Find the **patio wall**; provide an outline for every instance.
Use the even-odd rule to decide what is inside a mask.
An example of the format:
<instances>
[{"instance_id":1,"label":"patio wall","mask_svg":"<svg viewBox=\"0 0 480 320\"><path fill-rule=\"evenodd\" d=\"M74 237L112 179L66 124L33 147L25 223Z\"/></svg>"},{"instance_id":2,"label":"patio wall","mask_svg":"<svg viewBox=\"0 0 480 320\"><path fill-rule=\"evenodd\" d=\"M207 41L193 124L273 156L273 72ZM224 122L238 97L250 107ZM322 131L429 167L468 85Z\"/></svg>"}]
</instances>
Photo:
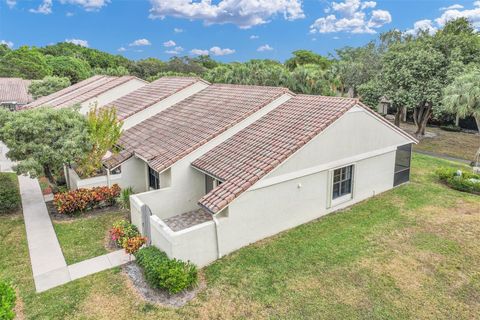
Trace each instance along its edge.
<instances>
[{"instance_id":1,"label":"patio wall","mask_svg":"<svg viewBox=\"0 0 480 320\"><path fill-rule=\"evenodd\" d=\"M157 216L153 215L150 219L151 227L151 240L154 245L164 252L171 258L176 258L185 261L190 261L200 267L207 265L217 259L217 249L215 223L212 221L205 222L200 224L180 231L174 232Z\"/></svg>"}]
</instances>

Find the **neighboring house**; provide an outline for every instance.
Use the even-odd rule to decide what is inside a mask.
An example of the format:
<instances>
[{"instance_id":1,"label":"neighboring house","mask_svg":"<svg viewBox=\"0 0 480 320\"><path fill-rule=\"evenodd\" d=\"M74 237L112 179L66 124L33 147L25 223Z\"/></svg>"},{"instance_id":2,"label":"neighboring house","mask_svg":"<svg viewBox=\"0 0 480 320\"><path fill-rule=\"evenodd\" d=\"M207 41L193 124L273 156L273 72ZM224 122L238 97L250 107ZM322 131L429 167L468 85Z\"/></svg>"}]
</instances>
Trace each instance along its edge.
<instances>
[{"instance_id":1,"label":"neighboring house","mask_svg":"<svg viewBox=\"0 0 480 320\"><path fill-rule=\"evenodd\" d=\"M355 203L409 181L411 145L418 141L354 99L305 95L296 95L284 88L213 84L176 104L167 108L125 131L119 143L122 151L104 161L108 171L121 167L122 181L132 186L137 194L131 196L131 220L151 242L172 257L193 262L201 267L222 256L249 244Z\"/></svg>"},{"instance_id":2,"label":"neighboring house","mask_svg":"<svg viewBox=\"0 0 480 320\"><path fill-rule=\"evenodd\" d=\"M19 108L33 101L32 96L28 92L28 88L31 82L30 80L26 80L19 78L0 78L0 107L10 109L8 110L14 111Z\"/></svg>"},{"instance_id":3,"label":"neighboring house","mask_svg":"<svg viewBox=\"0 0 480 320\"><path fill-rule=\"evenodd\" d=\"M117 117L123 121L122 129L127 130L145 120L175 104L208 87L210 84L202 79L193 77L163 77L138 89L102 107L115 107L117 112ZM69 168L67 174L67 184L72 189L76 189L82 187L92 187L116 183L123 187L130 186L131 182L127 174L122 177L120 170L116 170L111 174L82 179L78 175L73 168ZM145 188L137 188L138 192Z\"/></svg>"},{"instance_id":4,"label":"neighboring house","mask_svg":"<svg viewBox=\"0 0 480 320\"><path fill-rule=\"evenodd\" d=\"M123 96L144 86L147 82L136 77L130 76L115 77L111 76L96 75L47 96L42 97L24 106L20 109L29 109L43 106L47 106L55 108L62 108L71 107L76 105L80 105L79 113L86 114L92 106L96 104L101 107Z\"/></svg>"}]
</instances>

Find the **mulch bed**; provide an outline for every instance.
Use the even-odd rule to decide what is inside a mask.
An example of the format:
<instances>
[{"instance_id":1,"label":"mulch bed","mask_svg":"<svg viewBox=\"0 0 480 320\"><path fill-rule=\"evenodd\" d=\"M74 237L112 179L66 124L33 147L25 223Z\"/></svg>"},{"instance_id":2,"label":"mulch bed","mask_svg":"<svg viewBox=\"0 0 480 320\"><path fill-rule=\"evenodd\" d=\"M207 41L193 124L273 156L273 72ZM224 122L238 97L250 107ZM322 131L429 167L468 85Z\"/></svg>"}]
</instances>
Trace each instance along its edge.
<instances>
[{"instance_id":1,"label":"mulch bed","mask_svg":"<svg viewBox=\"0 0 480 320\"><path fill-rule=\"evenodd\" d=\"M164 306L178 308L183 306L196 297L199 292L206 288L206 282L199 276L199 282L197 286L191 289L172 295L165 291L150 287L144 277L143 272L139 266L135 262L131 262L122 266L123 271L128 277L130 285L132 288L141 298L150 303L157 304Z\"/></svg>"},{"instance_id":2,"label":"mulch bed","mask_svg":"<svg viewBox=\"0 0 480 320\"><path fill-rule=\"evenodd\" d=\"M57 221L71 221L76 220L80 218L88 218L101 215L106 213L123 211L117 205L96 209L74 215L60 214L56 209L52 201L46 202L47 209L52 220ZM128 218L128 211L125 211L125 218Z\"/></svg>"}]
</instances>

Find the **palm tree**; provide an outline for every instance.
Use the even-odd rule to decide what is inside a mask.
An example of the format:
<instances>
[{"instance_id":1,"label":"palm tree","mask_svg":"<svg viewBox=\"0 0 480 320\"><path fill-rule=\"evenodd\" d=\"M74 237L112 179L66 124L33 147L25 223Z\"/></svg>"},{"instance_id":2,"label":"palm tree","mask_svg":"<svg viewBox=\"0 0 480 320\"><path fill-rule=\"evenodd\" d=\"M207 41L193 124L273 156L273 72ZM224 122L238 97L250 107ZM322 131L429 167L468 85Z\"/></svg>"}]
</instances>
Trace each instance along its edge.
<instances>
[{"instance_id":1,"label":"palm tree","mask_svg":"<svg viewBox=\"0 0 480 320\"><path fill-rule=\"evenodd\" d=\"M478 130L480 134L480 69L475 68L454 79L454 80L444 91L444 97L443 102L446 109L451 112L455 113L460 117L473 116L476 122ZM480 164L480 147L476 153L474 162L477 168Z\"/></svg>"}]
</instances>

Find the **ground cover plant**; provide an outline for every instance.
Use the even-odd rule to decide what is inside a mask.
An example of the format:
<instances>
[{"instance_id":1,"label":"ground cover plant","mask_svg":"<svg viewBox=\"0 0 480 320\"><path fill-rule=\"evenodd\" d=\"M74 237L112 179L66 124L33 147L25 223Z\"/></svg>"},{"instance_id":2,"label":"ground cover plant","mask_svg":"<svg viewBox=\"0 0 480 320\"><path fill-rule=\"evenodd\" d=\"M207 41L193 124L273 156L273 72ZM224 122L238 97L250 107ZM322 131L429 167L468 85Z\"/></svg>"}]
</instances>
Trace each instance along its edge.
<instances>
[{"instance_id":1,"label":"ground cover plant","mask_svg":"<svg viewBox=\"0 0 480 320\"><path fill-rule=\"evenodd\" d=\"M20 206L21 201L18 186L18 181L16 173L4 173L0 172L0 213L6 213L11 212L17 210Z\"/></svg>"},{"instance_id":2,"label":"ground cover plant","mask_svg":"<svg viewBox=\"0 0 480 320\"><path fill-rule=\"evenodd\" d=\"M0 320L11 320L15 318L15 312L14 312L16 297L15 291L10 283L0 279Z\"/></svg>"},{"instance_id":3,"label":"ground cover plant","mask_svg":"<svg viewBox=\"0 0 480 320\"><path fill-rule=\"evenodd\" d=\"M457 190L476 194L480 194L480 174L475 174L468 170L460 170L455 168L443 167L436 170L437 175L441 181L445 183L452 188Z\"/></svg>"},{"instance_id":4,"label":"ground cover plant","mask_svg":"<svg viewBox=\"0 0 480 320\"><path fill-rule=\"evenodd\" d=\"M436 167L455 167L462 170L470 170L468 166L418 154L413 154L411 182L358 204L348 209L324 217L249 246L217 261L199 272L208 286L197 297L182 308L163 307L143 301L132 288L129 278L118 268L95 274L39 294L35 294L22 215L0 215L0 278L12 279L18 289L18 304L23 305L21 316L27 319L111 319L113 314L118 319L314 319L474 319L480 314L480 246L480 197L452 189L440 182L435 172Z\"/></svg>"}]
</instances>

